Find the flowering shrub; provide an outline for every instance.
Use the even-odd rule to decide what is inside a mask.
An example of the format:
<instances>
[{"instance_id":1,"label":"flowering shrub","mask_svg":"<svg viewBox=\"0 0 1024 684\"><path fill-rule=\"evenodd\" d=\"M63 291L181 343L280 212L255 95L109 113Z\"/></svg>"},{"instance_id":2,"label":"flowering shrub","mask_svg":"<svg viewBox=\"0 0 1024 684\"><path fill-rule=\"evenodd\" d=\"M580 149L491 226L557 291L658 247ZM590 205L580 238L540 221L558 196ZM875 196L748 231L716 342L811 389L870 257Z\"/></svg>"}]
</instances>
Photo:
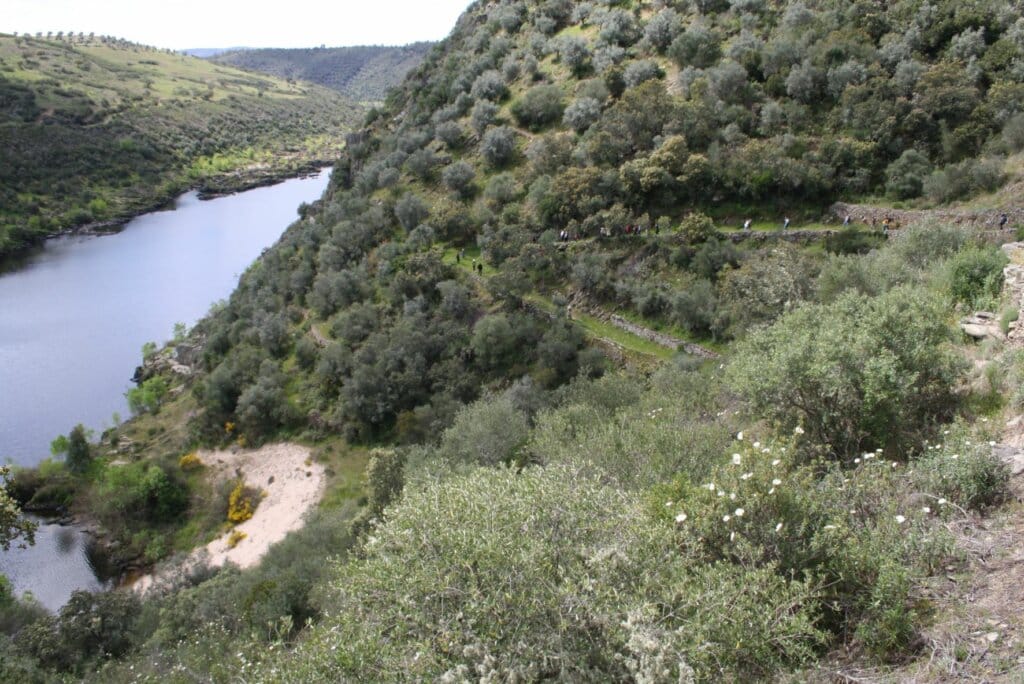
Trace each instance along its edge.
<instances>
[{"instance_id":1,"label":"flowering shrub","mask_svg":"<svg viewBox=\"0 0 1024 684\"><path fill-rule=\"evenodd\" d=\"M235 548L241 541L247 537L247 534L241 531L236 529L237 530L232 530L227 540L227 547L231 549Z\"/></svg>"},{"instance_id":2,"label":"flowering shrub","mask_svg":"<svg viewBox=\"0 0 1024 684\"><path fill-rule=\"evenodd\" d=\"M181 457L179 460L179 465L180 469L187 472L199 469L203 467L203 464L196 452L189 452Z\"/></svg>"},{"instance_id":3,"label":"flowering shrub","mask_svg":"<svg viewBox=\"0 0 1024 684\"><path fill-rule=\"evenodd\" d=\"M680 544L708 562L725 562L739 566L769 569L783 577L801 578L814 587L813 605L807 608L820 614L818 625L838 635L855 633L855 642L882 659L905 648L912 642L918 617L912 589L915 579L940 567L952 555L952 539L941 525L936 507L912 503L917 484L914 472L904 465L882 458L881 452L862 454L846 469L835 463L825 466L799 464L789 442L767 444L739 440L727 462L714 470L706 482L692 482L682 477L674 485L655 488L651 506L661 518L675 524Z\"/></svg>"},{"instance_id":4,"label":"flowering shrub","mask_svg":"<svg viewBox=\"0 0 1024 684\"><path fill-rule=\"evenodd\" d=\"M251 488L245 486L244 482L240 479L233 490L229 493L227 520L235 524L243 522L252 518L255 509L259 502L259 493Z\"/></svg>"}]
</instances>

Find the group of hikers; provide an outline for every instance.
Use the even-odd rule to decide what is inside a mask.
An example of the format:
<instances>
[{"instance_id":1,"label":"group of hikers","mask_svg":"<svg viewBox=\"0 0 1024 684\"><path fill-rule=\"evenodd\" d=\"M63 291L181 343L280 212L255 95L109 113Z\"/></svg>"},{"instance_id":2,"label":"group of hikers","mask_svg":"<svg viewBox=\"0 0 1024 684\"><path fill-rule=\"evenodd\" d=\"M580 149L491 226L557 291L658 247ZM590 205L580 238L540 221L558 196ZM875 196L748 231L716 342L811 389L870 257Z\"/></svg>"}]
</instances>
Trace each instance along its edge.
<instances>
[{"instance_id":1,"label":"group of hikers","mask_svg":"<svg viewBox=\"0 0 1024 684\"><path fill-rule=\"evenodd\" d=\"M471 270L475 273L481 275L483 274L483 262L473 258L471 265ZM465 249L460 249L456 254L456 263L460 265L465 256Z\"/></svg>"},{"instance_id":2,"label":"group of hikers","mask_svg":"<svg viewBox=\"0 0 1024 684\"><path fill-rule=\"evenodd\" d=\"M743 221L742 227L744 231L748 231L752 229L752 219L748 218ZM788 216L783 218L781 229L783 230L787 230L791 224L791 220Z\"/></svg>"}]
</instances>

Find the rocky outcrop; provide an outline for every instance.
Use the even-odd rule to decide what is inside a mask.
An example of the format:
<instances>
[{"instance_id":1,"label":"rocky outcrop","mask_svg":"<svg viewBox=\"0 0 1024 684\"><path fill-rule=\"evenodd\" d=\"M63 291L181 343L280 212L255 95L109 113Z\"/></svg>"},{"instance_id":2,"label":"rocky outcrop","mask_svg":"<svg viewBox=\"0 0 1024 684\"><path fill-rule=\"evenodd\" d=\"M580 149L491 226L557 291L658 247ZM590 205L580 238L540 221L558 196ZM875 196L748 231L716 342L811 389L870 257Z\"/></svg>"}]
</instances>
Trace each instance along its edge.
<instances>
[{"instance_id":1,"label":"rocky outcrop","mask_svg":"<svg viewBox=\"0 0 1024 684\"><path fill-rule=\"evenodd\" d=\"M978 340L989 339L1004 340L1005 336L1001 329L998 317L992 312L980 311L961 319L960 326L963 332L969 336Z\"/></svg>"}]
</instances>

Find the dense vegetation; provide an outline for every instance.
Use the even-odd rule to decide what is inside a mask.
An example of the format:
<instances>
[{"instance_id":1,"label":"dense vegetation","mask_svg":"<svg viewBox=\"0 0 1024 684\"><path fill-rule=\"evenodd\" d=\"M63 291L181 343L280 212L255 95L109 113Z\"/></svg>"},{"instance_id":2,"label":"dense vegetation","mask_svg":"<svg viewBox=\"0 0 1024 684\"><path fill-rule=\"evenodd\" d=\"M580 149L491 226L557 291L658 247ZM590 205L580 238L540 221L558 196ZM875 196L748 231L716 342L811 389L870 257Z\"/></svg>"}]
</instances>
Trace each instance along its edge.
<instances>
[{"instance_id":1,"label":"dense vegetation","mask_svg":"<svg viewBox=\"0 0 1024 684\"><path fill-rule=\"evenodd\" d=\"M0 255L19 249L46 235L81 224L120 219L161 204L188 187L224 190L294 174L335 157L359 109L329 90L257 76L192 58L114 40L77 35L58 39L0 36L0 146L4 151L0 174Z\"/></svg>"},{"instance_id":2,"label":"dense vegetation","mask_svg":"<svg viewBox=\"0 0 1024 684\"><path fill-rule=\"evenodd\" d=\"M510 2L473 4L452 32L349 140L326 192L243 277L237 291L189 333L202 350L197 379L173 377L140 393L140 418L103 439L80 472L52 462L44 473L14 475L13 490L23 501L60 482L69 485L136 549L156 557L196 531L196 519L223 519L229 492L211 490L187 468L192 447L286 439L367 452L366 489L354 511L351 490L333 492L312 525L253 574L184 577L183 588L146 599L80 598L58 615L41 617L11 598L6 609L5 676L87 675L103 681L214 679L382 681L748 681L808 672L833 651L879 668L915 657L932 613L923 591L930 578L964 568L965 552L954 531L1008 498L1008 470L989 447L1000 412L1024 407L1002 380L1024 375L1024 358L996 353L972 372L951 323L958 309L1001 307L1003 255L981 236L936 223L902 230L898 240L855 227L814 240L823 206L834 199L883 196L926 204L994 189L1018 162L1024 25L1010 3L709 0L648 3ZM607 311L711 348L722 358L673 355L604 322ZM742 216L774 221L784 210L810 226L811 239L731 239ZM125 466L108 453L127 436L138 451Z\"/></svg>"},{"instance_id":3,"label":"dense vegetation","mask_svg":"<svg viewBox=\"0 0 1024 684\"><path fill-rule=\"evenodd\" d=\"M409 71L419 65L433 44L424 42L400 46L359 46L328 48L285 49L281 48L260 48L233 50L213 55L212 61L246 70L266 73L287 80L305 80L336 90L352 100L359 102L382 102L388 91L399 85Z\"/></svg>"}]
</instances>

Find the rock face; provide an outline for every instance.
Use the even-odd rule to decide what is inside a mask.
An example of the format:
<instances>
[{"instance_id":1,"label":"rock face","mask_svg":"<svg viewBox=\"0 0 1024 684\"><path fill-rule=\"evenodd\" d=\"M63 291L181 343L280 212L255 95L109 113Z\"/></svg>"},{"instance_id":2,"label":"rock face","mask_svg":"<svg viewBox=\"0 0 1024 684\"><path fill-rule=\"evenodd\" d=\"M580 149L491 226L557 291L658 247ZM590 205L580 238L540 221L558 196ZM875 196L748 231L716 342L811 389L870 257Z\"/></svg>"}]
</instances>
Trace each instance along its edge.
<instances>
[{"instance_id":1,"label":"rock face","mask_svg":"<svg viewBox=\"0 0 1024 684\"><path fill-rule=\"evenodd\" d=\"M606 319L613 325L637 336L669 349L681 349L691 355L709 359L719 358L718 354L699 345L687 342L666 334L655 331L633 323L617 315L613 314Z\"/></svg>"}]
</instances>

